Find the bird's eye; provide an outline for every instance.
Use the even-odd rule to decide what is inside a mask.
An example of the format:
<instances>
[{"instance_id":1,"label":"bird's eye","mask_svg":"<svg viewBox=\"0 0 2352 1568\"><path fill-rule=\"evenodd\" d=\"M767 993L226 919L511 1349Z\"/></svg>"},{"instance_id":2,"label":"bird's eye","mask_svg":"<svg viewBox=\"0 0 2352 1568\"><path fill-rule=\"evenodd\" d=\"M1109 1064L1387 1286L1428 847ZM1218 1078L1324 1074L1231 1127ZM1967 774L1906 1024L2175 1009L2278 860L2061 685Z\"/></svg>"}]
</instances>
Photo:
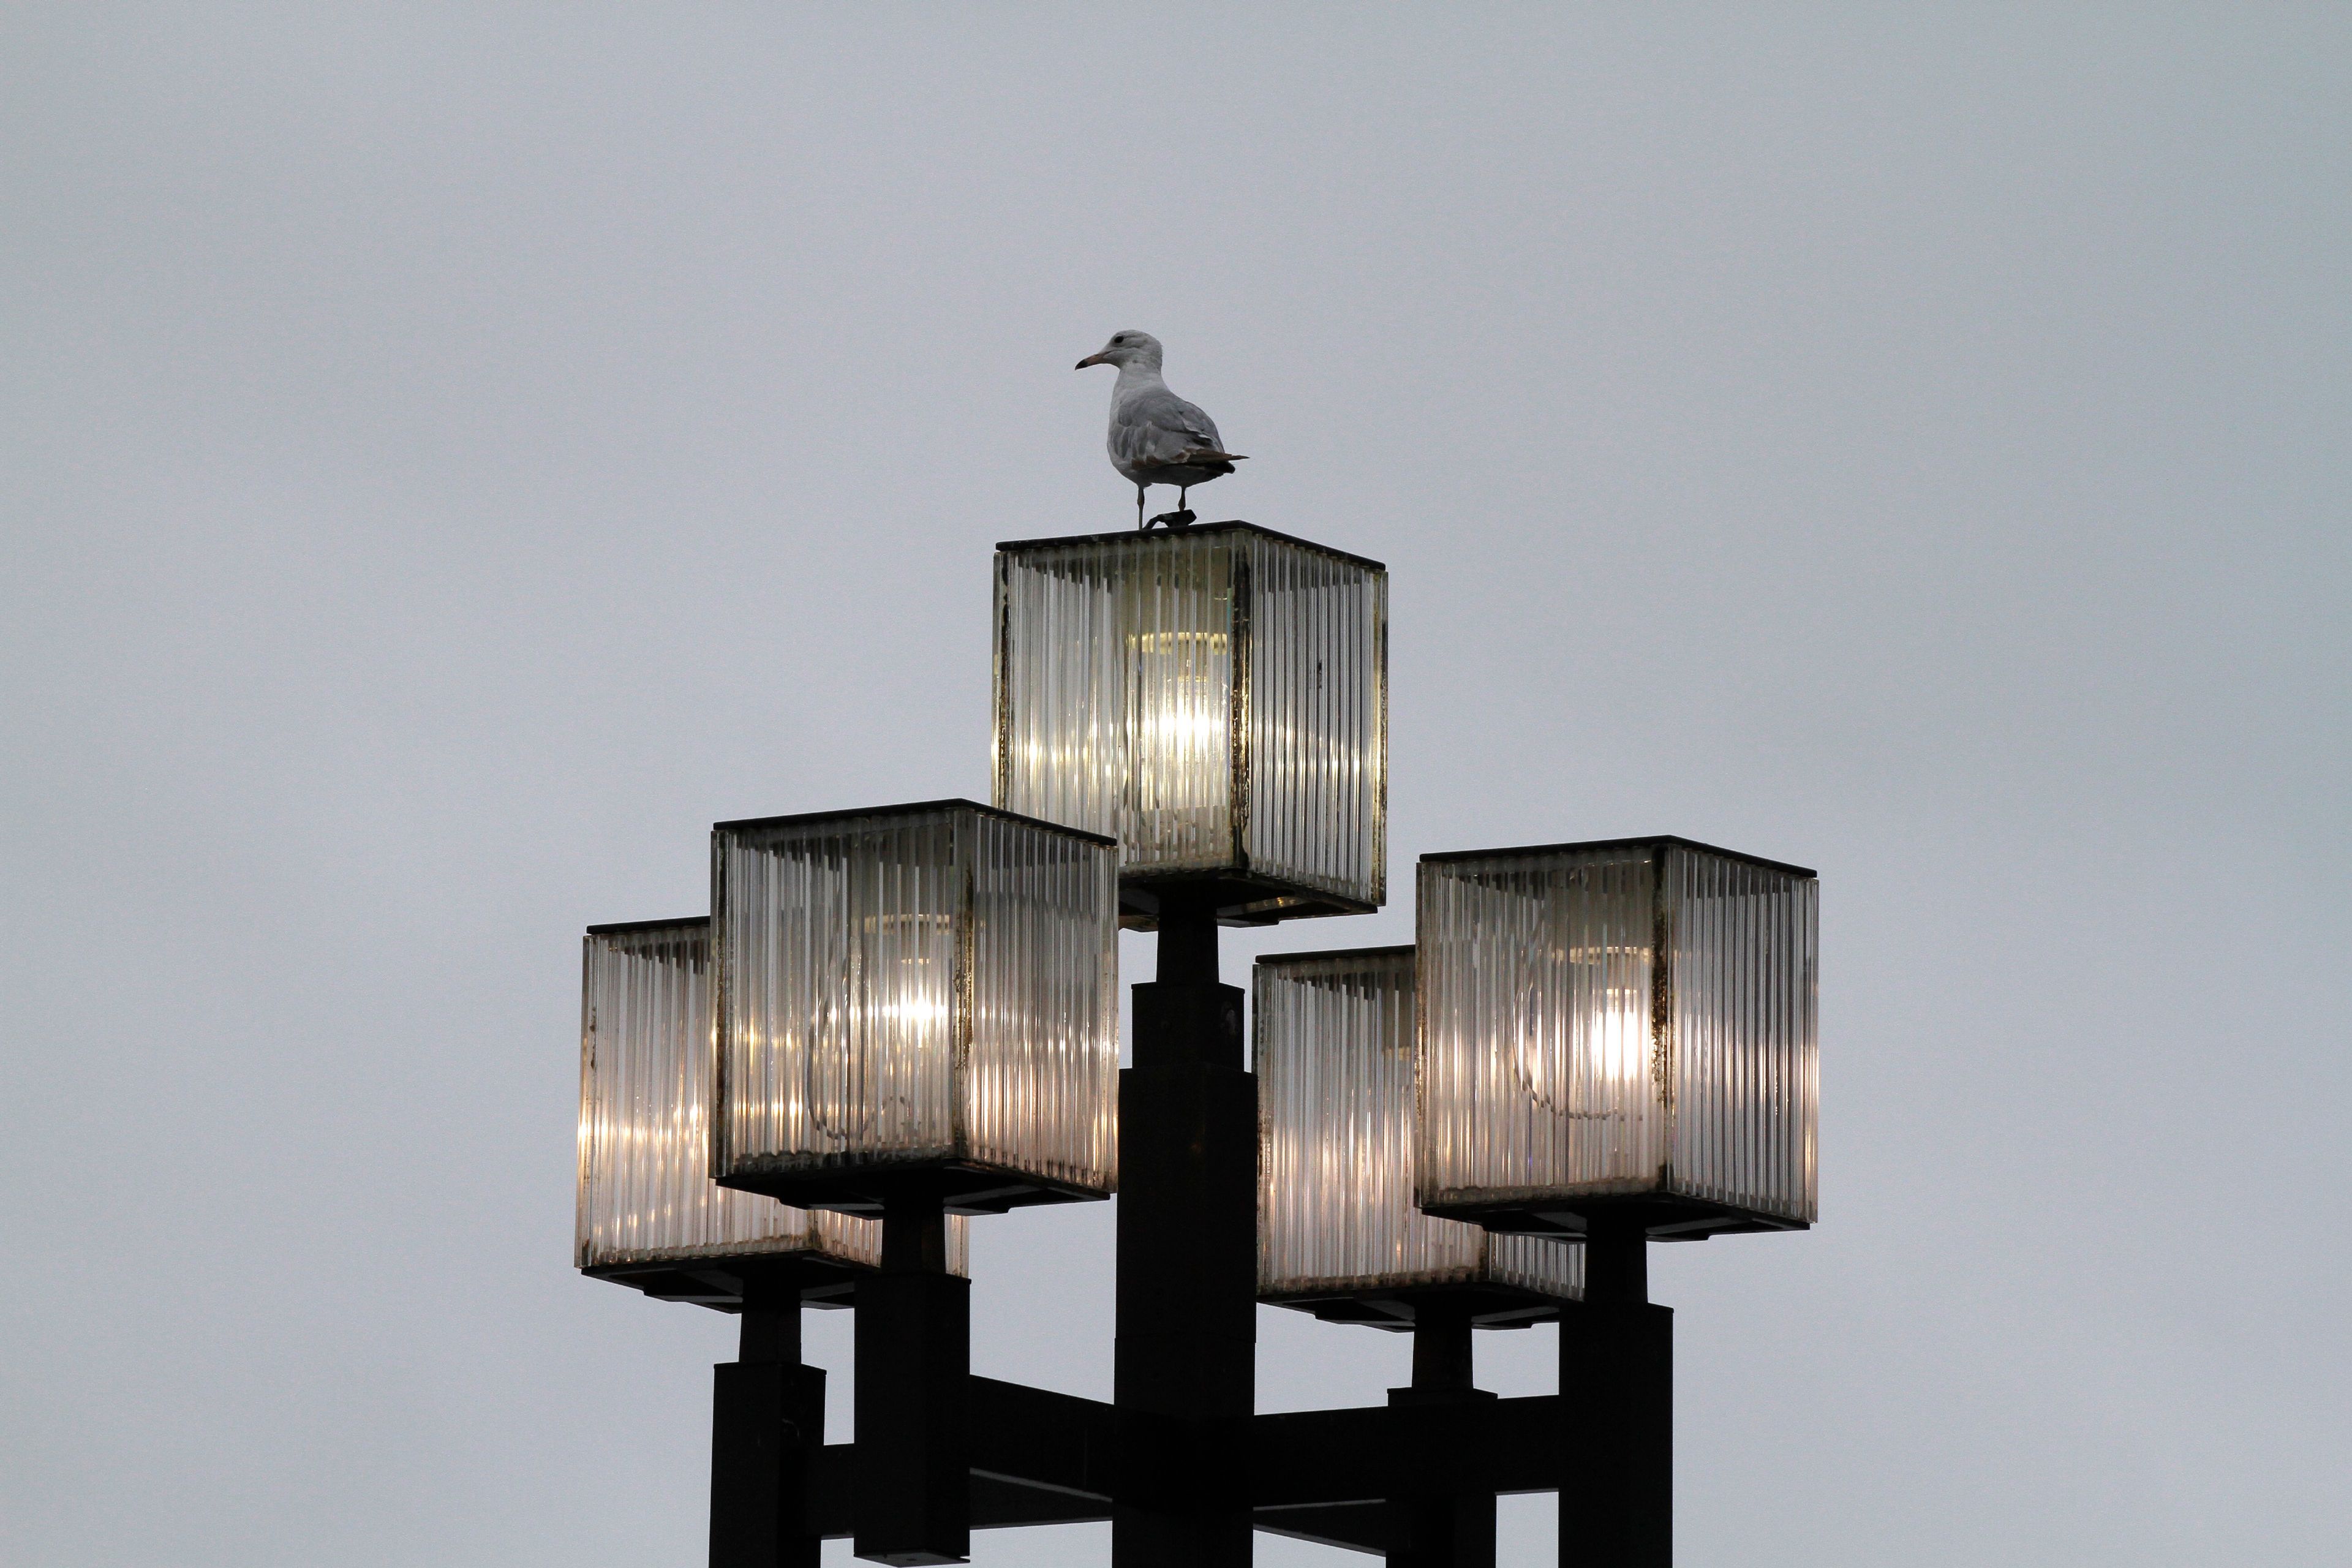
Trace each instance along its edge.
<instances>
[{"instance_id":1,"label":"bird's eye","mask_svg":"<svg viewBox=\"0 0 2352 1568\"><path fill-rule=\"evenodd\" d=\"M1115 343L1123 343L1128 341L1125 334L1118 334L1114 336L1112 342Z\"/></svg>"}]
</instances>

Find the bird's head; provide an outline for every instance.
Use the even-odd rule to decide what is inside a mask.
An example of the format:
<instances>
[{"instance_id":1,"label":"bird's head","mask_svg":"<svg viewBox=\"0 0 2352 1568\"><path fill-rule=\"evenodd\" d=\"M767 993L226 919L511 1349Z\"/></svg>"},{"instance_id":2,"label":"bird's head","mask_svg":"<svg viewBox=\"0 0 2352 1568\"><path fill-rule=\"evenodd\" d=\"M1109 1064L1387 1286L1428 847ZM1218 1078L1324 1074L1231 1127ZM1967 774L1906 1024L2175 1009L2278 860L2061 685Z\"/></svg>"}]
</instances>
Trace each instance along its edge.
<instances>
[{"instance_id":1,"label":"bird's head","mask_svg":"<svg viewBox=\"0 0 2352 1568\"><path fill-rule=\"evenodd\" d=\"M1116 332L1100 351L1078 362L1075 368L1081 369L1098 364L1111 364L1123 368L1132 363L1156 368L1161 363L1161 345L1157 339L1143 331L1128 330Z\"/></svg>"}]
</instances>

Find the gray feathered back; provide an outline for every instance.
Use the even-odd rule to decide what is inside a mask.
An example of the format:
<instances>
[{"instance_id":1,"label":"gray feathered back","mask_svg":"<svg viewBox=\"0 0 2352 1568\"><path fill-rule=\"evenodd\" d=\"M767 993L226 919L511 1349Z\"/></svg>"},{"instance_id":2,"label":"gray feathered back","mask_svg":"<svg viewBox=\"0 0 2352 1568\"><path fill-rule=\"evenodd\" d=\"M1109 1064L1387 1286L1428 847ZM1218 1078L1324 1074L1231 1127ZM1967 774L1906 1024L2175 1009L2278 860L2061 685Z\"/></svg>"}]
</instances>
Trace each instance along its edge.
<instances>
[{"instance_id":1,"label":"gray feathered back","mask_svg":"<svg viewBox=\"0 0 2352 1568\"><path fill-rule=\"evenodd\" d=\"M1192 452L1223 453L1221 438L1213 422L1202 410L1160 385L1144 388L1113 406L1107 446L1113 461L1122 467L1162 467L1182 463Z\"/></svg>"}]
</instances>

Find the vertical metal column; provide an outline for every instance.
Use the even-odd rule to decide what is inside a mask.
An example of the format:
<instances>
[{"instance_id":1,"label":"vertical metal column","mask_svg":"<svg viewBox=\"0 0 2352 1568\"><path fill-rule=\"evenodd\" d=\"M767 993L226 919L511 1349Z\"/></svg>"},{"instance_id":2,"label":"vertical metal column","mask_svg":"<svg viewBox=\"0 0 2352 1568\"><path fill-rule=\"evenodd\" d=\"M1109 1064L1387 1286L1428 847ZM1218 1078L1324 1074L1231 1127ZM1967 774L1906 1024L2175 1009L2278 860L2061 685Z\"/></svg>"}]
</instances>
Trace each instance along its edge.
<instances>
[{"instance_id":1,"label":"vertical metal column","mask_svg":"<svg viewBox=\"0 0 2352 1568\"><path fill-rule=\"evenodd\" d=\"M1561 1315L1560 1373L1567 1461L1560 1489L1559 1563L1562 1568L1671 1568L1673 1559L1672 1311L1647 1302L1645 1234L1638 1222L1593 1223L1588 1235L1585 1304Z\"/></svg>"},{"instance_id":2,"label":"vertical metal column","mask_svg":"<svg viewBox=\"0 0 2352 1568\"><path fill-rule=\"evenodd\" d=\"M824 1440L824 1372L801 1363L801 1312L796 1284L787 1283L770 1294L750 1285L741 1313L739 1361L715 1365L709 1552L710 1568L818 1568L821 1542L805 1520L809 1466Z\"/></svg>"},{"instance_id":3,"label":"vertical metal column","mask_svg":"<svg viewBox=\"0 0 2352 1568\"><path fill-rule=\"evenodd\" d=\"M1392 1496L1387 1510L1388 1549L1385 1560L1395 1568L1496 1568L1496 1500L1493 1492L1448 1491ZM1391 1407L1492 1402L1496 1395L1475 1388L1471 1323L1468 1308L1439 1299L1423 1299L1414 1306L1412 1378L1411 1387L1388 1392Z\"/></svg>"},{"instance_id":4,"label":"vertical metal column","mask_svg":"<svg viewBox=\"0 0 2352 1568\"><path fill-rule=\"evenodd\" d=\"M968 1560L970 1534L970 1281L947 1272L944 1212L937 1192L895 1196L885 1208L881 1269L858 1282L854 1304L856 1334L854 1551L859 1558L893 1564L951 1564Z\"/></svg>"},{"instance_id":5,"label":"vertical metal column","mask_svg":"<svg viewBox=\"0 0 2352 1568\"><path fill-rule=\"evenodd\" d=\"M1173 891L1160 906L1157 981L1134 986L1134 1066L1121 1073L1115 1399L1120 1420L1122 1475L1113 1514L1114 1568L1248 1568L1254 1545L1246 1466L1254 1404L1258 1145L1255 1079L1244 1065L1241 990L1218 982L1213 904Z\"/></svg>"}]
</instances>

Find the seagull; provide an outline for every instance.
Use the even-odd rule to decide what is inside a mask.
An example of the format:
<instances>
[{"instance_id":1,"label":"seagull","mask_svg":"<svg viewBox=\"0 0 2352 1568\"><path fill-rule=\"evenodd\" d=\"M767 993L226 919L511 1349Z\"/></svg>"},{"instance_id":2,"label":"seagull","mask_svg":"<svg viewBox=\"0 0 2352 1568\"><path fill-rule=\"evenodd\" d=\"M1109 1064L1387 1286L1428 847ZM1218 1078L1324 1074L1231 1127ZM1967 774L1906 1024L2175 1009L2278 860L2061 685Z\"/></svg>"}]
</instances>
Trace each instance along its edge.
<instances>
[{"instance_id":1,"label":"seagull","mask_svg":"<svg viewBox=\"0 0 2352 1568\"><path fill-rule=\"evenodd\" d=\"M1189 488L1234 471L1233 465L1246 458L1225 451L1214 423L1200 407L1175 395L1161 378L1162 344L1149 333L1129 330L1115 333L1102 350L1076 363L1076 370L1108 363L1119 370L1112 396L1107 447L1116 470L1137 486L1138 531L1158 522L1175 529L1192 525L1196 516L1184 506ZM1173 484L1180 489L1179 510L1143 520L1146 487L1155 484Z\"/></svg>"}]
</instances>

